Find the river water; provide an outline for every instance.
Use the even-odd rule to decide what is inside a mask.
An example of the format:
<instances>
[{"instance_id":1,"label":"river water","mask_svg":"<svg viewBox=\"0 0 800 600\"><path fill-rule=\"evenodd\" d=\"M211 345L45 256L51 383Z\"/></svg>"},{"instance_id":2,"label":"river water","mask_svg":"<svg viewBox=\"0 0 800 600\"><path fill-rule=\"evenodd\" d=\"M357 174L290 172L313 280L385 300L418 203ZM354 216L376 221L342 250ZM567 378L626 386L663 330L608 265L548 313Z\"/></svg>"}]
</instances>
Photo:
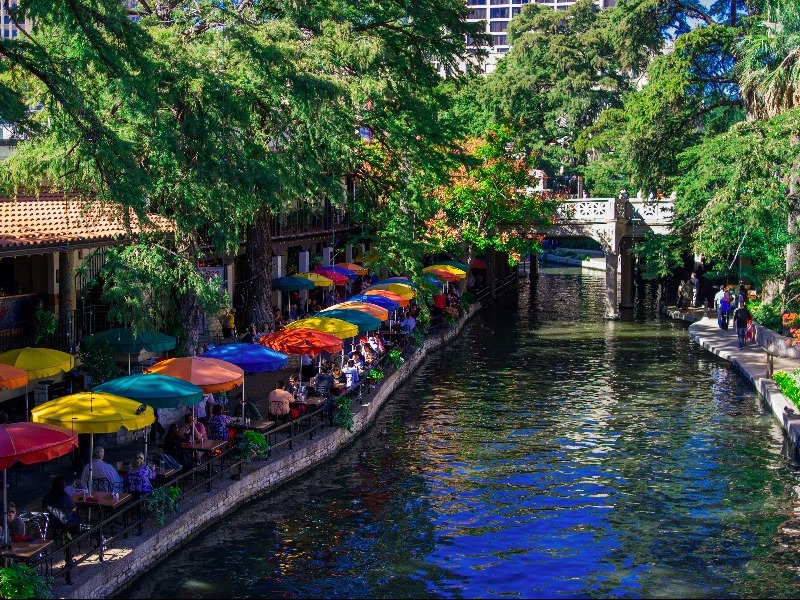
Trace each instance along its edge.
<instances>
[{"instance_id":1,"label":"river water","mask_svg":"<svg viewBox=\"0 0 800 600\"><path fill-rule=\"evenodd\" d=\"M432 355L384 408L370 432L333 460L277 492L251 503L194 540L124 591L123 597L145 598L374 597L783 597L800 595L800 509L797 465L789 459L780 427L761 408L756 395L728 365L689 341L685 323L646 317L656 311L644 304L643 318L603 321L603 277L566 270L544 270L536 288L523 285L519 293L480 313L449 348Z\"/></svg>"}]
</instances>

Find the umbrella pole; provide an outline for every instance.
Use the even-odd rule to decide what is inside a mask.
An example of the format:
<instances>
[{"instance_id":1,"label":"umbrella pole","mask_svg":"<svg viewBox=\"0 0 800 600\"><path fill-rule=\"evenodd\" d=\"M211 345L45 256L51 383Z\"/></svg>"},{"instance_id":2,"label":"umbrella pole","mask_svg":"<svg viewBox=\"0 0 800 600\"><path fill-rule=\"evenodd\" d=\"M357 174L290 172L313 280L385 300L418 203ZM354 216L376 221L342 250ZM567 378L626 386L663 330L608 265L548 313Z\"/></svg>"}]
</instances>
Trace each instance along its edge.
<instances>
[{"instance_id":1,"label":"umbrella pole","mask_svg":"<svg viewBox=\"0 0 800 600\"><path fill-rule=\"evenodd\" d=\"M90 435L90 458L89 467L88 490L87 495L92 497L92 485L93 475L94 441L94 435L92 432Z\"/></svg>"},{"instance_id":2,"label":"umbrella pole","mask_svg":"<svg viewBox=\"0 0 800 600\"><path fill-rule=\"evenodd\" d=\"M131 356L129 352L128 354L128 373L130 376L131 372Z\"/></svg>"},{"instance_id":3,"label":"umbrella pole","mask_svg":"<svg viewBox=\"0 0 800 600\"><path fill-rule=\"evenodd\" d=\"M241 409L241 413L240 417L241 419L241 423L244 424L245 422L245 406L246 402L245 391L245 377L243 374L242 383L242 394Z\"/></svg>"},{"instance_id":4,"label":"umbrella pole","mask_svg":"<svg viewBox=\"0 0 800 600\"><path fill-rule=\"evenodd\" d=\"M195 428L195 405L192 405L192 410L191 431L191 439L193 445L195 441L195 434L194 436Z\"/></svg>"},{"instance_id":5,"label":"umbrella pole","mask_svg":"<svg viewBox=\"0 0 800 600\"><path fill-rule=\"evenodd\" d=\"M145 427L144 444L144 451L145 463L147 463L148 449L148 442L150 426L149 425Z\"/></svg>"},{"instance_id":6,"label":"umbrella pole","mask_svg":"<svg viewBox=\"0 0 800 600\"><path fill-rule=\"evenodd\" d=\"M28 384L26 381L25 390L25 422L29 421L29 414L28 393Z\"/></svg>"},{"instance_id":7,"label":"umbrella pole","mask_svg":"<svg viewBox=\"0 0 800 600\"><path fill-rule=\"evenodd\" d=\"M7 549L11 547L8 535L8 529L7 516L8 512L7 501L7 469L3 468L3 544L2 548Z\"/></svg>"}]
</instances>

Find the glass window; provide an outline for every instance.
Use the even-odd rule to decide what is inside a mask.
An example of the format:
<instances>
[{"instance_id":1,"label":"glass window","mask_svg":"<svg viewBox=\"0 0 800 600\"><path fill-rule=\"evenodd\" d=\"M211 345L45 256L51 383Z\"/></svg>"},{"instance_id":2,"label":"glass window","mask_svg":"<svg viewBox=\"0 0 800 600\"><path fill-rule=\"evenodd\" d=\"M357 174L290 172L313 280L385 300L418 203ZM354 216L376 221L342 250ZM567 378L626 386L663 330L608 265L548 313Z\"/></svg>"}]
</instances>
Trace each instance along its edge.
<instances>
[{"instance_id":1,"label":"glass window","mask_svg":"<svg viewBox=\"0 0 800 600\"><path fill-rule=\"evenodd\" d=\"M509 2L509 0L491 0L490 3L492 5L507 5Z\"/></svg>"},{"instance_id":2,"label":"glass window","mask_svg":"<svg viewBox=\"0 0 800 600\"><path fill-rule=\"evenodd\" d=\"M518 15L522 9L517 7L518 8L512 8L512 17Z\"/></svg>"},{"instance_id":3,"label":"glass window","mask_svg":"<svg viewBox=\"0 0 800 600\"><path fill-rule=\"evenodd\" d=\"M470 6L485 6L486 4L486 0L467 0L467 5Z\"/></svg>"},{"instance_id":4,"label":"glass window","mask_svg":"<svg viewBox=\"0 0 800 600\"><path fill-rule=\"evenodd\" d=\"M486 19L486 12L487 12L486 8L474 8L468 17L469 19L484 20Z\"/></svg>"},{"instance_id":5,"label":"glass window","mask_svg":"<svg viewBox=\"0 0 800 600\"><path fill-rule=\"evenodd\" d=\"M490 32L496 32L505 33L509 21L492 21L490 24Z\"/></svg>"},{"instance_id":6,"label":"glass window","mask_svg":"<svg viewBox=\"0 0 800 600\"><path fill-rule=\"evenodd\" d=\"M499 18L503 19L507 19L509 16L509 8L491 8L490 11L490 18L495 19Z\"/></svg>"},{"instance_id":7,"label":"glass window","mask_svg":"<svg viewBox=\"0 0 800 600\"><path fill-rule=\"evenodd\" d=\"M507 36L505 35L497 35L493 36L493 44L496 46L503 46L507 45Z\"/></svg>"}]
</instances>

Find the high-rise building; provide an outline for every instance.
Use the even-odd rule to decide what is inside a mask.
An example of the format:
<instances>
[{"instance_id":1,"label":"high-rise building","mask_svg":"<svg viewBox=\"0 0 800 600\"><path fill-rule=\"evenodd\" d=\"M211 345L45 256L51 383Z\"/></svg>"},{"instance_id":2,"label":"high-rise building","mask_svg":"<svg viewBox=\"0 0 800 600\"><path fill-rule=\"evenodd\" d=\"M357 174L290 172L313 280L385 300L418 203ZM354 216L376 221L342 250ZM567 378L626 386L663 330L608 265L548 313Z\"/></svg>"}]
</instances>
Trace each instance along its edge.
<instances>
[{"instance_id":1,"label":"high-rise building","mask_svg":"<svg viewBox=\"0 0 800 600\"><path fill-rule=\"evenodd\" d=\"M506 33L509 21L521 12L522 6L531 2L533 0L465 0L472 11L467 20L471 22L485 21L486 27L486 32L492 36L493 47L488 48L488 55L484 62L483 67L485 72L492 72L498 59L509 50L509 46ZM536 3L558 10L565 10L578 0L535 0ZM615 5L617 0L594 0L595 4L601 8L607 8Z\"/></svg>"},{"instance_id":2,"label":"high-rise building","mask_svg":"<svg viewBox=\"0 0 800 600\"><path fill-rule=\"evenodd\" d=\"M7 4L4 2L0 2L0 36L4 39L15 39L20 35L19 28L27 29L25 21L22 15L18 15L17 20L19 27L13 21L10 12L17 8L17 1L13 0Z\"/></svg>"}]
</instances>

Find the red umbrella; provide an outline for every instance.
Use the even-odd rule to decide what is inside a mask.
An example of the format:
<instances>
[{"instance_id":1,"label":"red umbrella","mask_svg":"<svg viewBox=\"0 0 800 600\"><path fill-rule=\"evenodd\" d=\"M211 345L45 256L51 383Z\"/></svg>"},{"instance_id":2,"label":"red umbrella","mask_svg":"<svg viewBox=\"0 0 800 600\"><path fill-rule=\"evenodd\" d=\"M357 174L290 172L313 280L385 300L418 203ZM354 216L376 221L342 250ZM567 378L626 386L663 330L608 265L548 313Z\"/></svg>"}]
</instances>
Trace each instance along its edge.
<instances>
[{"instance_id":1,"label":"red umbrella","mask_svg":"<svg viewBox=\"0 0 800 600\"><path fill-rule=\"evenodd\" d=\"M323 268L317 268L314 272L327 278L332 280L335 286L339 286L348 284L349 279L345 276L338 272Z\"/></svg>"},{"instance_id":2,"label":"red umbrella","mask_svg":"<svg viewBox=\"0 0 800 600\"><path fill-rule=\"evenodd\" d=\"M317 355L325 351L331 353L340 351L343 345L342 340L335 336L327 333L307 328L296 328L276 332L262 338L261 343L266 346L287 354L294 354Z\"/></svg>"},{"instance_id":3,"label":"red umbrella","mask_svg":"<svg viewBox=\"0 0 800 600\"><path fill-rule=\"evenodd\" d=\"M4 543L8 546L7 509L7 481L6 470L15 463L32 464L52 459L66 454L78 446L77 433L56 426L38 423L25 422L0 425L0 466L3 470L3 525Z\"/></svg>"}]
</instances>

